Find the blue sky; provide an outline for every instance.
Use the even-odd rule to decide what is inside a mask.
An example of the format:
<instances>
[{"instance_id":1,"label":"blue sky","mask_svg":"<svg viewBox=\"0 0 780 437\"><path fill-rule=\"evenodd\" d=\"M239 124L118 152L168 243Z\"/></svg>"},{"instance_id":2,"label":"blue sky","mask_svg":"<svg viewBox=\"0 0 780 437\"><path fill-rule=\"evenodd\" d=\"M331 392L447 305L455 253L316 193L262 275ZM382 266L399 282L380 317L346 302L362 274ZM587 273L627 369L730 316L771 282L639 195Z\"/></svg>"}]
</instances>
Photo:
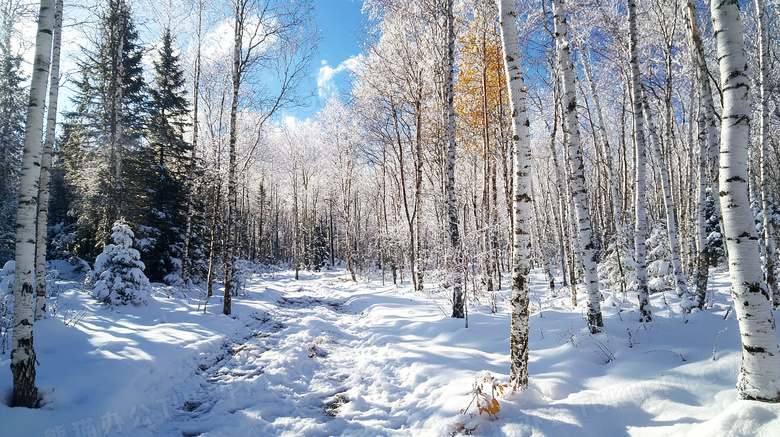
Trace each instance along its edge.
<instances>
[{"instance_id":1,"label":"blue sky","mask_svg":"<svg viewBox=\"0 0 780 437\"><path fill-rule=\"evenodd\" d=\"M349 87L348 82L350 67L354 66L355 62L361 51L358 35L363 25L362 0L316 0L316 19L321 38L318 51L312 63L312 76L311 86L315 87L313 91L315 96L310 104L293 112L296 118L304 119L313 115L322 105L325 99L339 94L348 91Z\"/></svg>"}]
</instances>

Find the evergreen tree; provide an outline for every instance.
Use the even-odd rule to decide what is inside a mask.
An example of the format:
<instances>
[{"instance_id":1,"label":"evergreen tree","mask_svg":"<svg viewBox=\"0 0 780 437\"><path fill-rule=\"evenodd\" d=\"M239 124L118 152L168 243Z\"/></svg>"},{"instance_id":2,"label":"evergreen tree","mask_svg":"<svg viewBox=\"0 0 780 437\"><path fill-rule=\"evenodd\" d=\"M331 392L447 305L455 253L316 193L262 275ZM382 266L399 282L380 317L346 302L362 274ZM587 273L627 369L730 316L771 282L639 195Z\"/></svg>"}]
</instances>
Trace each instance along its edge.
<instances>
[{"instance_id":1,"label":"evergreen tree","mask_svg":"<svg viewBox=\"0 0 780 437\"><path fill-rule=\"evenodd\" d=\"M110 0L101 14L101 23L94 49L86 51L84 57L78 62L81 78L74 81L77 89L74 99L76 110L67 116L68 136L63 148L68 152L61 155L68 173L65 178L74 188L76 198L70 209L77 218L78 223L74 247L78 256L92 258L109 240L111 224L122 216L132 223L138 222L148 201L146 187L148 168L140 139L147 121L147 95L142 73L142 49L137 45L138 33L135 28L129 7L124 0Z\"/></svg>"},{"instance_id":2,"label":"evergreen tree","mask_svg":"<svg viewBox=\"0 0 780 437\"><path fill-rule=\"evenodd\" d=\"M132 248L134 235L125 221L119 220L112 226L112 236L114 244L106 245L102 254L97 257L94 270L90 275L90 281L94 283L93 293L97 299L109 305L146 304L149 291L149 281L144 273L144 264L140 260L140 255L138 250Z\"/></svg>"},{"instance_id":3,"label":"evergreen tree","mask_svg":"<svg viewBox=\"0 0 780 437\"><path fill-rule=\"evenodd\" d=\"M178 270L178 265L174 258L180 257L183 249L184 227L187 205L186 168L192 146L183 139L183 133L188 112L188 102L186 98L184 74L179 57L174 51L170 29L166 29L163 35L162 44L154 64L154 82L150 91L151 98L150 119L148 128L150 168L149 175L151 179L148 184L149 208L141 237L147 238L148 243L142 250L143 259L148 268L149 276L154 280L161 280Z\"/></svg>"},{"instance_id":4,"label":"evergreen tree","mask_svg":"<svg viewBox=\"0 0 780 437\"><path fill-rule=\"evenodd\" d=\"M189 103L186 96L184 73L179 56L174 53L173 38L168 27L164 32L162 40L162 45L158 53L158 57L154 62L154 83L150 90L151 100L151 116L148 129L150 142L157 156L157 164L161 166L174 164L170 167L172 172L183 173L185 169L184 165L192 148L183 138L183 131L186 124L186 118L189 113Z\"/></svg>"},{"instance_id":5,"label":"evergreen tree","mask_svg":"<svg viewBox=\"0 0 780 437\"><path fill-rule=\"evenodd\" d=\"M315 271L319 271L326 266L330 267L329 262L328 230L327 223L324 217L320 217L314 227L312 240L309 245L306 252L306 263L311 270Z\"/></svg>"},{"instance_id":6,"label":"evergreen tree","mask_svg":"<svg viewBox=\"0 0 780 437\"><path fill-rule=\"evenodd\" d=\"M20 70L21 57L12 53L9 46L11 37L0 40L0 176L0 210L0 265L13 258L14 252L16 197L18 192L19 176L26 109L26 93L21 85L24 79ZM3 29L3 34L7 33L9 29Z\"/></svg>"}]
</instances>

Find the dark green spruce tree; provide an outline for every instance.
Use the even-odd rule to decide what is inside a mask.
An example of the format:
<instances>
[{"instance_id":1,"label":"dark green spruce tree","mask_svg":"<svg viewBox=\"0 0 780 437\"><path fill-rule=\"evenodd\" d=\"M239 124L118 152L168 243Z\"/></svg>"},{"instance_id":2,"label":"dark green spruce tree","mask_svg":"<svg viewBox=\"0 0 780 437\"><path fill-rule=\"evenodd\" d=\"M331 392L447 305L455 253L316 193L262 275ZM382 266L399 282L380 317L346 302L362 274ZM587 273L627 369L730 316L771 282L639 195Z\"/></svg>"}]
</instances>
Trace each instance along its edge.
<instances>
[{"instance_id":1,"label":"dark green spruce tree","mask_svg":"<svg viewBox=\"0 0 780 437\"><path fill-rule=\"evenodd\" d=\"M68 133L59 153L59 171L65 170L64 180L72 193L73 201L69 207L70 215L76 218L75 230L70 249L78 256L92 260L110 239L111 225L122 217L135 229L146 217L148 197L145 185L149 179L148 153L141 139L146 128L148 117L148 94L143 78L142 53L130 8L125 0L108 0L100 14L100 26L91 48L85 49L83 56L78 60L79 78L75 80L76 92L73 100L77 110L67 115L64 131ZM64 188L55 186L53 190Z\"/></svg>"},{"instance_id":2,"label":"dark green spruce tree","mask_svg":"<svg viewBox=\"0 0 780 437\"><path fill-rule=\"evenodd\" d=\"M27 93L22 84L24 78L21 72L21 56L15 53L12 46L12 37L15 22L21 12L18 4L3 4L0 23L0 165L0 266L14 257L14 249L17 200L26 112Z\"/></svg>"},{"instance_id":3,"label":"dark green spruce tree","mask_svg":"<svg viewBox=\"0 0 780 437\"><path fill-rule=\"evenodd\" d=\"M142 249L142 260L145 264L147 276L153 280L163 280L167 275L178 272L183 250L187 203L187 167L192 146L183 139L189 105L186 95L184 74L179 57L174 51L173 40L169 29L165 29L160 49L154 62L154 81L150 88L151 100L148 130L150 169L147 193L149 201L146 224L139 236L150 243Z\"/></svg>"},{"instance_id":4,"label":"dark green spruce tree","mask_svg":"<svg viewBox=\"0 0 780 437\"><path fill-rule=\"evenodd\" d=\"M6 56L4 52L0 58L0 176L0 232L0 265L13 258L14 252L16 201L18 190L25 116L24 102L26 98L26 93L20 85L23 79L19 71L21 59L17 56Z\"/></svg>"}]
</instances>

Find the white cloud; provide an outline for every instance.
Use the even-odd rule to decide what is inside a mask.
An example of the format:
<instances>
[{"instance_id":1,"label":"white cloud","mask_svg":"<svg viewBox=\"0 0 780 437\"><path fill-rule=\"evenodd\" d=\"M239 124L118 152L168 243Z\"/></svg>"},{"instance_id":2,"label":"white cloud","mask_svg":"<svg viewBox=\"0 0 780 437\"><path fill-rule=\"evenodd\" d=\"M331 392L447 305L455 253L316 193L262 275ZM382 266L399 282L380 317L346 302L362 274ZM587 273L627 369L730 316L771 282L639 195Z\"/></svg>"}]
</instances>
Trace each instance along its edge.
<instances>
[{"instance_id":1,"label":"white cloud","mask_svg":"<svg viewBox=\"0 0 780 437\"><path fill-rule=\"evenodd\" d=\"M360 68L364 61L364 57L361 53L360 55L352 56L342 62L335 68L328 65L327 61L323 60L317 76L318 93L320 98L327 99L337 96L339 91L336 82L336 76L345 71L353 72Z\"/></svg>"}]
</instances>

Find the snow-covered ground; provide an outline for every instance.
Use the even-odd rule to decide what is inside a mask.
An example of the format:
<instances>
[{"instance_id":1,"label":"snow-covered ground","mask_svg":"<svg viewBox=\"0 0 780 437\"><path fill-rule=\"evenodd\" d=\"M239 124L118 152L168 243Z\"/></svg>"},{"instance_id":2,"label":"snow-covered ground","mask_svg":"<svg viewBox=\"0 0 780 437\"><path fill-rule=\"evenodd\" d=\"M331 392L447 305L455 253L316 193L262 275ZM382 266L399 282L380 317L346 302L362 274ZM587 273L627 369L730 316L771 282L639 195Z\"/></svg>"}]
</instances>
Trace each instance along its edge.
<instances>
[{"instance_id":1,"label":"snow-covered ground","mask_svg":"<svg viewBox=\"0 0 780 437\"><path fill-rule=\"evenodd\" d=\"M738 327L729 309L728 275L716 274L712 283L714 307L684 316L673 293L655 294L652 299L655 321L640 325L633 297L606 291L603 306L606 332L591 336L585 327L583 302L573 311L568 294L552 297L541 274L534 274L531 321L530 390L497 396L497 415L478 414L473 393L475 382L488 394L491 386L480 383L489 373L500 382L508 381L509 313L504 301L492 315L486 297L469 309L469 327L449 317L445 295L412 292L410 284L381 286L381 281L346 282L344 272L303 273L297 282L289 271L255 275L247 284L244 296L233 299L233 317L221 316L221 298L212 298L205 314L197 290L187 294L157 287L148 305L109 309L96 303L88 292L67 281L58 281L59 295L51 299L57 314L35 324L35 343L39 362L37 382L46 404L38 410L8 408L11 385L8 353L0 356L0 436L332 436L440 436L464 434L491 436L775 436L780 432L779 406L736 400L735 384L740 363Z\"/></svg>"}]
</instances>

